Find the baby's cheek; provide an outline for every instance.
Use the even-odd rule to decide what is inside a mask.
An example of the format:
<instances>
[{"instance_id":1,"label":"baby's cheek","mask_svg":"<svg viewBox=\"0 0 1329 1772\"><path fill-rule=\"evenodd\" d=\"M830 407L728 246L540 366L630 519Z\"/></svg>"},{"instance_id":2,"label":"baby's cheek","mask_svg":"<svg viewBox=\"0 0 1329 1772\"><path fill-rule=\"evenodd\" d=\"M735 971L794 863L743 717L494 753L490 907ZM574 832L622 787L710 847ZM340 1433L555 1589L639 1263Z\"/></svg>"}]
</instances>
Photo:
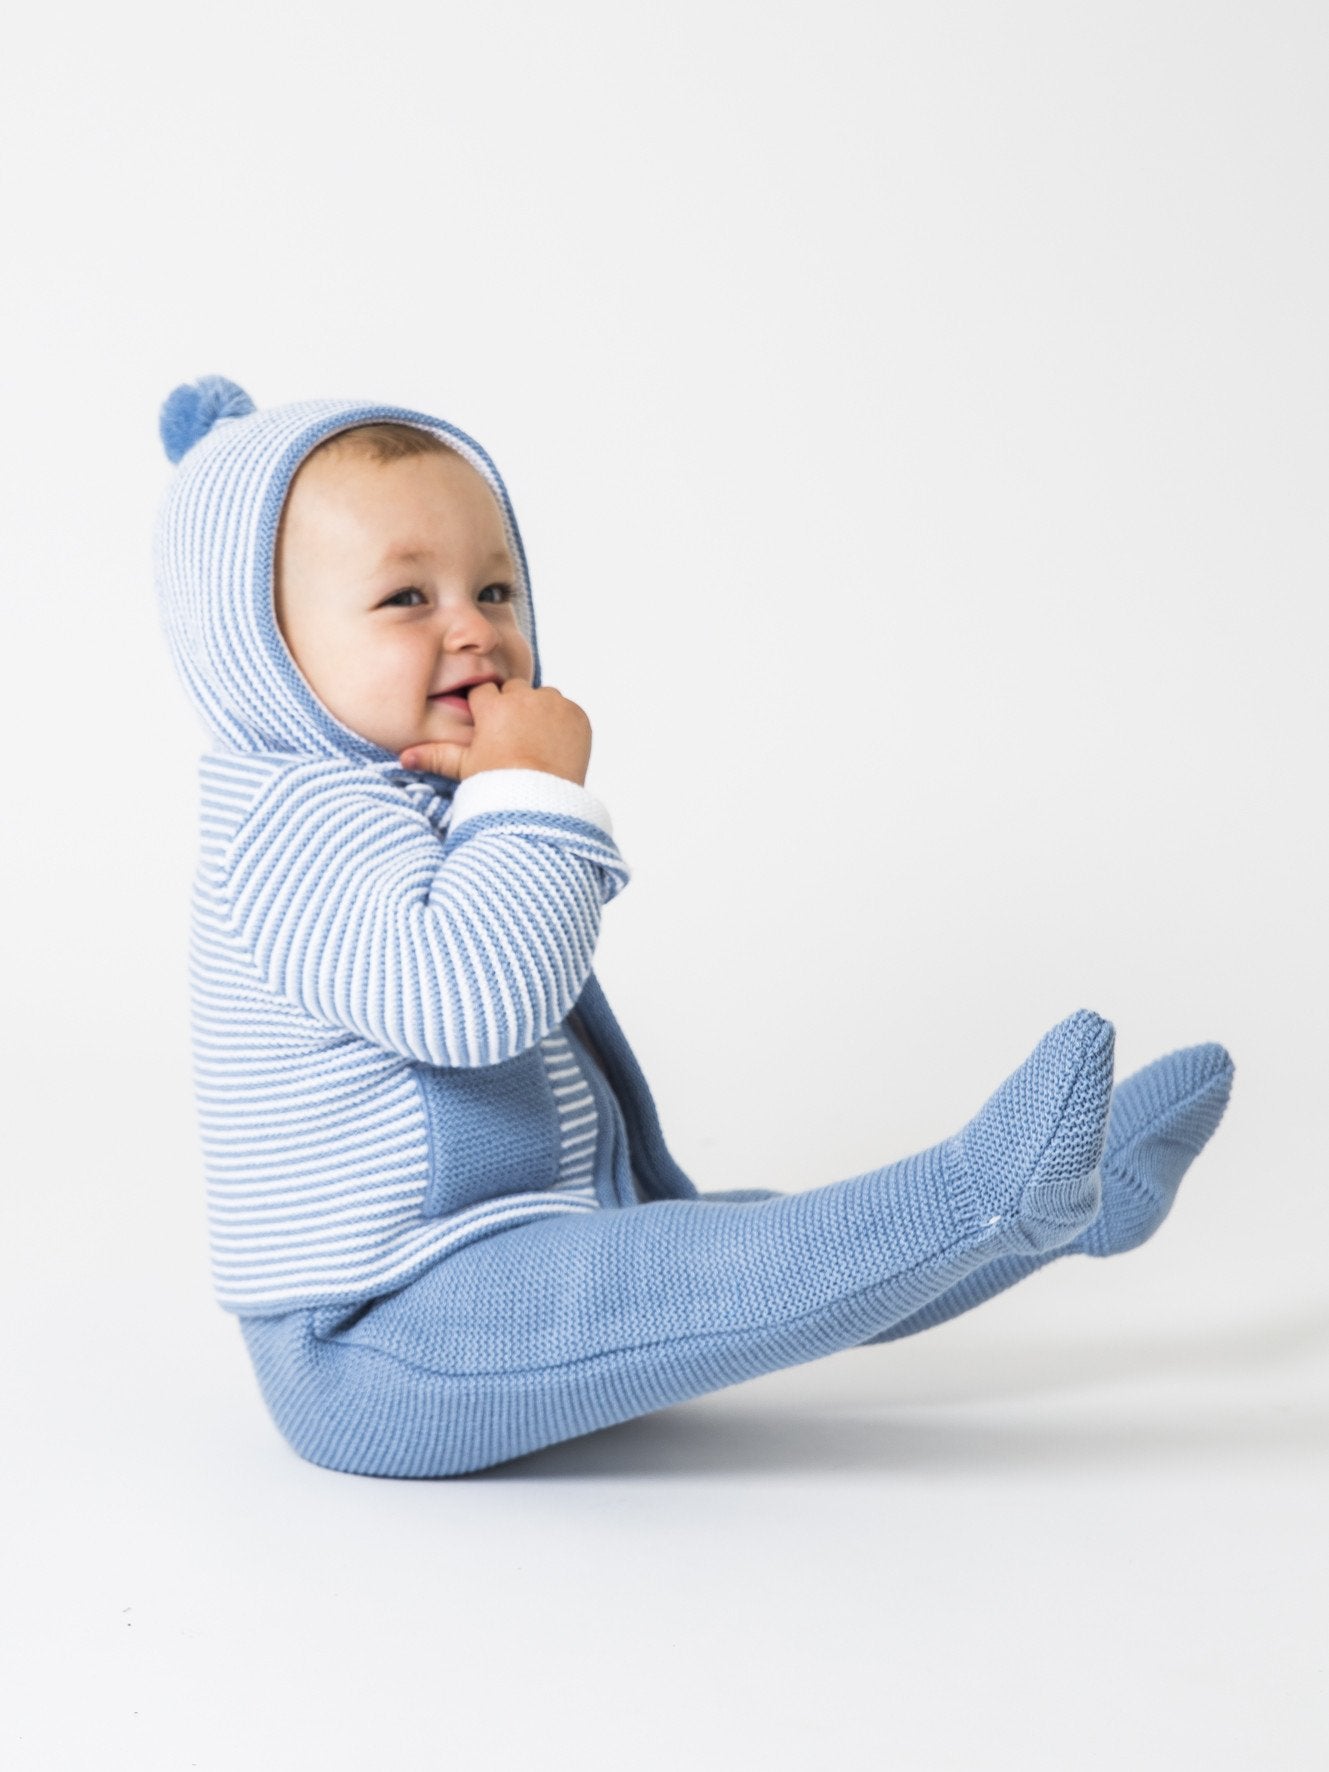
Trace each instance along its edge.
<instances>
[{"instance_id":1,"label":"baby's cheek","mask_svg":"<svg viewBox=\"0 0 1329 1772\"><path fill-rule=\"evenodd\" d=\"M392 649L373 661L372 677L375 696L383 706L394 706L399 712L406 706L416 707L426 702L430 691L434 686L434 668L432 662L423 662L405 649Z\"/></svg>"}]
</instances>

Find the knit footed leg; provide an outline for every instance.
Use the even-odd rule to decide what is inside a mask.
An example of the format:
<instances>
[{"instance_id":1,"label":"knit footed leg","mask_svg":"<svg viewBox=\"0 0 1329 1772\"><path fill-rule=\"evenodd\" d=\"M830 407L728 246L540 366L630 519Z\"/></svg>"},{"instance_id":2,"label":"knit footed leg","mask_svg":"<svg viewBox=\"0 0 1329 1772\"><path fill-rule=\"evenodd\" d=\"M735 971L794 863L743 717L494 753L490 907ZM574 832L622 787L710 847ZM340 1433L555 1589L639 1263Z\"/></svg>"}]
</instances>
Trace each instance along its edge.
<instances>
[{"instance_id":1,"label":"knit footed leg","mask_svg":"<svg viewBox=\"0 0 1329 1772\"><path fill-rule=\"evenodd\" d=\"M1104 1141L1112 1080L1113 1027L1086 1010L1057 1025L958 1134L934 1147L876 1170L804 1192L748 1202L673 1200L531 1221L465 1245L395 1293L358 1306L241 1321L268 1408L294 1450L317 1464L360 1474L424 1477L473 1471L749 1378L847 1348L903 1319L995 1256L1057 1247L1082 1232L1101 1205L1096 1166Z\"/></svg>"},{"instance_id":2,"label":"knit footed leg","mask_svg":"<svg viewBox=\"0 0 1329 1772\"><path fill-rule=\"evenodd\" d=\"M904 1338L949 1320L997 1295L1061 1256L1080 1253L1102 1258L1135 1248L1157 1232L1174 1203L1182 1177L1217 1128L1229 1100L1234 1072L1233 1060L1220 1044L1207 1043L1175 1051L1137 1071L1117 1086L1112 1097L1104 1153L1100 1167L1102 1202L1098 1217L1075 1239L1044 1252L1002 1254L968 1275L915 1313L869 1339L868 1345Z\"/></svg>"}]
</instances>

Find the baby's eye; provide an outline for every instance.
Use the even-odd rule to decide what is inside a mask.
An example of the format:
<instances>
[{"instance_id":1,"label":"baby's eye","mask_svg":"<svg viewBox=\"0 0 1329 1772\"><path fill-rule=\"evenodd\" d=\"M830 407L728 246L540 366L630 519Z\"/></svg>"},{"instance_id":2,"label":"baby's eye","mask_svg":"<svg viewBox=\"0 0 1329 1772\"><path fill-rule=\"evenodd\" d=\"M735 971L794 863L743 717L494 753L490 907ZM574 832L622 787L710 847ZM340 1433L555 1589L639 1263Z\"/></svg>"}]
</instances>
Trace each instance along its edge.
<instances>
[{"instance_id":1,"label":"baby's eye","mask_svg":"<svg viewBox=\"0 0 1329 1772\"><path fill-rule=\"evenodd\" d=\"M415 603L406 603L402 599L417 598L421 601L427 601L423 592L417 587L406 587L384 600L383 606L414 607ZM515 595L515 590L510 584L495 582L484 587L480 594L481 598L485 598L490 591L499 593L499 601L505 602L511 601Z\"/></svg>"}]
</instances>

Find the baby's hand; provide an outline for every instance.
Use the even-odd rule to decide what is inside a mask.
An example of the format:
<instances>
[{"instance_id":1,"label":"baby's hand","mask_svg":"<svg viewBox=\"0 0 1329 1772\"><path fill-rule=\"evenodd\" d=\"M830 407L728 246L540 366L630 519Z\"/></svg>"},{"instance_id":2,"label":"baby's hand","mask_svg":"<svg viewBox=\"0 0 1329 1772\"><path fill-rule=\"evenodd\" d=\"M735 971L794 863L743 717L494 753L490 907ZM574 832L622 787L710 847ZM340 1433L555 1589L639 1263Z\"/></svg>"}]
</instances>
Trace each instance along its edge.
<instances>
[{"instance_id":1,"label":"baby's hand","mask_svg":"<svg viewBox=\"0 0 1329 1772\"><path fill-rule=\"evenodd\" d=\"M474 735L467 741L426 741L406 747L398 757L403 767L463 780L486 769L521 767L542 770L583 785L591 751L591 723L583 709L550 686L533 688L529 679L514 676L501 685L494 683L481 684L471 691L466 701L474 723Z\"/></svg>"}]
</instances>

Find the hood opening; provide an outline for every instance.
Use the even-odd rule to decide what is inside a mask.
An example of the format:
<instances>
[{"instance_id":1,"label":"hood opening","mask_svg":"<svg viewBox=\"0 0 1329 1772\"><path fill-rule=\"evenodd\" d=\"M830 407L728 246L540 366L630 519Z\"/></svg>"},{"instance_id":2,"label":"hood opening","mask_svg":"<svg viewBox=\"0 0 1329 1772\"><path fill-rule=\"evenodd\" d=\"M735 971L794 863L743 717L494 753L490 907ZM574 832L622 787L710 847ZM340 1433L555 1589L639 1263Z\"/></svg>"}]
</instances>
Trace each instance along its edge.
<instances>
[{"instance_id":1,"label":"hood opening","mask_svg":"<svg viewBox=\"0 0 1329 1772\"><path fill-rule=\"evenodd\" d=\"M259 410L235 384L215 376L176 389L161 409L162 440L177 469L160 505L154 540L154 571L159 613L172 658L216 750L348 760L357 764L402 769L394 753L352 731L324 706L299 670L277 623L275 605L275 543L286 498L298 467L318 445L340 431L387 419L422 428L456 451L485 479L498 504L518 580L514 611L533 655L532 684L540 686L540 663L527 563L516 519L501 475L480 444L448 422L413 409L364 401L314 400ZM425 776L450 792L457 785L448 778Z\"/></svg>"}]
</instances>

